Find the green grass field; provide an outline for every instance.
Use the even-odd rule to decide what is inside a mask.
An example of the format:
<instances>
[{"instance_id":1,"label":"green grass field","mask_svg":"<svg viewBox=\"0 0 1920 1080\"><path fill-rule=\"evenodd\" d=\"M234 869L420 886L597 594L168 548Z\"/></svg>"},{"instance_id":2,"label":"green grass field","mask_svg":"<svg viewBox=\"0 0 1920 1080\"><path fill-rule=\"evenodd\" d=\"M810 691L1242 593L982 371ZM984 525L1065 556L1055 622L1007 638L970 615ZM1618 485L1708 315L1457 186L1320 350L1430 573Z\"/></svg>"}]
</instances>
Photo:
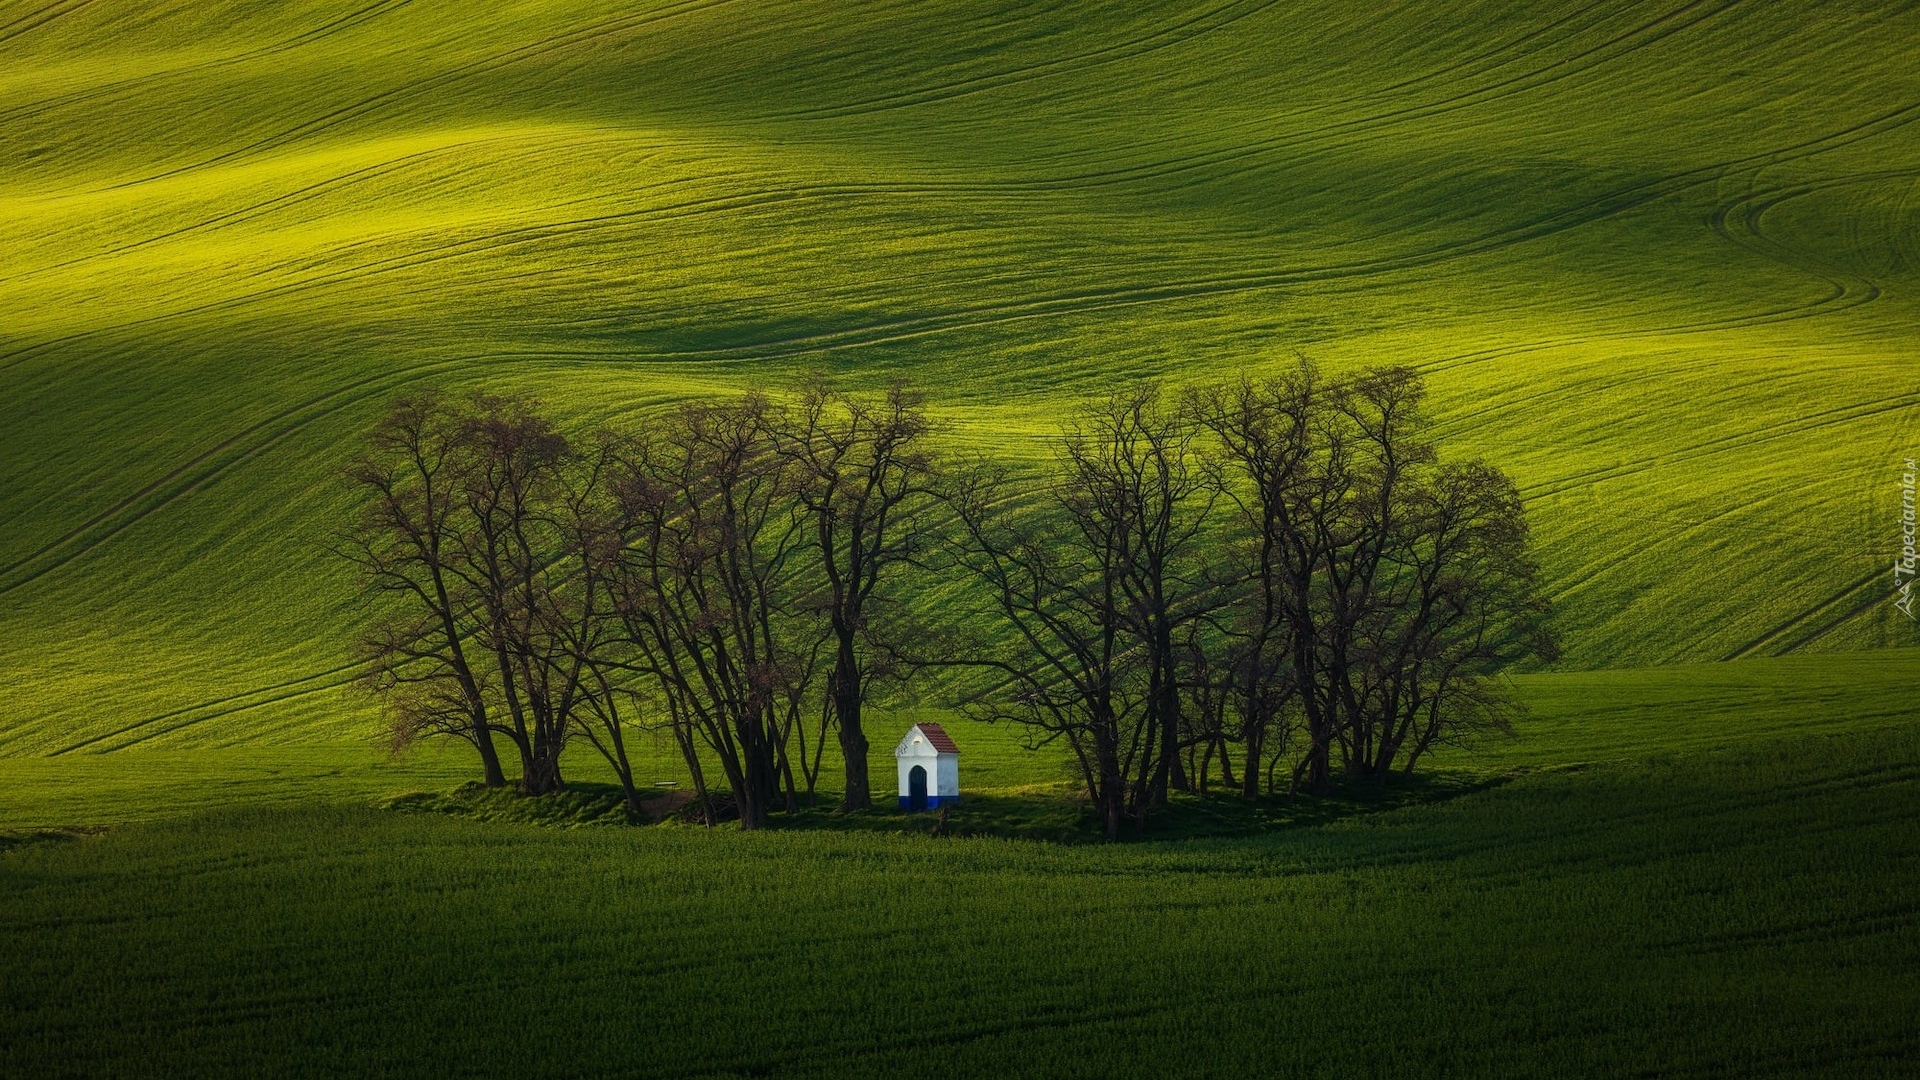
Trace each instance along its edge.
<instances>
[{"instance_id":1,"label":"green grass field","mask_svg":"<svg viewBox=\"0 0 1920 1080\"><path fill-rule=\"evenodd\" d=\"M947 1075L1910 1075L1920 1050L1920 630L1892 606L1902 463L1920 445L1920 5L1849 0L1430 0L1426 3L611 0L0 0L0 1075L898 1075L922 1042ZM323 550L352 507L338 470L393 396L430 385L532 392L578 426L828 370L853 387L916 380L959 445L1032 457L1072 403L1124 379L1196 380L1307 356L1329 367L1405 362L1426 373L1446 454L1486 456L1522 484L1567 658L1517 682L1532 711L1515 738L1437 760L1431 786L1324 810L1188 808L1171 841L1110 847L1031 838L1080 838L1062 762L996 729L957 726L970 794L948 838L884 813L854 829L818 816L755 837L678 828L566 828L376 808L403 792L446 793L475 773L451 748L386 760L372 702L352 692L353 574ZM648 747L643 779L679 779L671 754ZM878 773L904 716L877 727ZM604 780L582 746L571 774ZM944 975L903 967L909 945Z\"/></svg>"},{"instance_id":2,"label":"green grass field","mask_svg":"<svg viewBox=\"0 0 1920 1080\"><path fill-rule=\"evenodd\" d=\"M1401 806L1356 806L1255 834L1120 845L926 837L882 811L864 829L785 827L754 834L680 826L560 828L371 808L385 791L458 778L462 760L385 765L369 751L130 750L110 755L0 761L0 820L19 826L0 858L0 954L7 956L0 1073L47 1075L434 1075L619 1076L900 1075L932 1057L951 1076L1371 1075L1905 1076L1919 1052L1920 733L1910 721L1917 655L1907 651L1806 662L1794 659L1525 680L1534 715L1518 738L1440 770L1475 782ZM963 729L969 791L1006 804L1054 781L1046 758L1020 752L992 729ZM58 837L39 829L80 820L119 823L101 836Z\"/></svg>"}]
</instances>

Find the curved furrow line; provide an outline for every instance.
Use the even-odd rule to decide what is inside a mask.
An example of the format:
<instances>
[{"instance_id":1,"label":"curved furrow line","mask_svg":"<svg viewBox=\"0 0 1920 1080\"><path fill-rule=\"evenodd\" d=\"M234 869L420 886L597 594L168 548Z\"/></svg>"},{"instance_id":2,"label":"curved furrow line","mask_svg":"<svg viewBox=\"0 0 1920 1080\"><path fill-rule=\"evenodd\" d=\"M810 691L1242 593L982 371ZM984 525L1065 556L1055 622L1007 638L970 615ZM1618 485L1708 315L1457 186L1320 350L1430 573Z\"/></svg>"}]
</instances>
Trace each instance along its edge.
<instances>
[{"instance_id":1,"label":"curved furrow line","mask_svg":"<svg viewBox=\"0 0 1920 1080\"><path fill-rule=\"evenodd\" d=\"M1893 240L1897 265L1913 268L1920 268L1920 176L1907 186L1895 207L1892 220L1896 233Z\"/></svg>"},{"instance_id":2,"label":"curved furrow line","mask_svg":"<svg viewBox=\"0 0 1920 1080\"><path fill-rule=\"evenodd\" d=\"M1750 508L1749 503L1738 503L1721 508L1701 518L1691 519L1656 513L1635 513L1610 506L1608 517L1634 520L1669 527L1669 531L1655 537L1639 539L1633 552L1638 559L1654 558L1655 549L1686 540L1693 533L1735 531L1771 538L1789 534L1817 544L1831 543L1832 536L1774 523L1763 525L1741 525L1723 522L1723 519ZM1554 584L1553 600L1557 603L1564 597L1592 583L1603 574L1619 565L1619 559L1605 557L1574 576L1558 579Z\"/></svg>"},{"instance_id":3,"label":"curved furrow line","mask_svg":"<svg viewBox=\"0 0 1920 1080\"><path fill-rule=\"evenodd\" d=\"M660 354L693 359L756 351L769 347L806 351L809 347L835 345L876 332L937 329L958 320L971 327L973 317L1007 315L1023 317L1077 310L1081 304L1136 303L1370 276L1421 268L1522 243L1634 209L1669 193L1658 184L1646 183L1474 237L1442 243L1423 250L1339 263L1254 270L1168 283L1076 291L1051 297L983 305L933 315L736 348ZM577 235L657 219L661 209L644 209L513 228L387 258L312 279L149 318L157 319L250 303L257 299L344 281L365 273L391 271L566 235ZM735 196L712 196L662 209L675 213L702 213L768 205L779 202L871 196L874 185L847 187L817 187Z\"/></svg>"},{"instance_id":4,"label":"curved furrow line","mask_svg":"<svg viewBox=\"0 0 1920 1080\"><path fill-rule=\"evenodd\" d=\"M605 20L561 33L395 87L285 129L273 135L193 163L94 189L92 193L120 190L250 157L306 138L466 78L588 42L615 37L681 16L735 3L737 0L680 0L661 9Z\"/></svg>"},{"instance_id":5,"label":"curved furrow line","mask_svg":"<svg viewBox=\"0 0 1920 1080\"><path fill-rule=\"evenodd\" d=\"M1379 88L1365 96L1385 96L1441 78L1458 74L1465 68L1468 75L1482 75L1539 54L1559 43L1572 40L1617 14L1623 15L1655 0L1629 0L1615 12L1602 13L1591 23L1584 23L1557 37L1550 37L1555 31L1608 7L1617 0L1598 0L1588 6L1567 11L1555 20L1502 44L1465 58L1456 64Z\"/></svg>"},{"instance_id":6,"label":"curved furrow line","mask_svg":"<svg viewBox=\"0 0 1920 1080\"><path fill-rule=\"evenodd\" d=\"M90 262L122 255L183 236L242 223L328 194L339 188L375 179L434 158L499 142L510 142L525 136L501 135L454 143L367 166L309 184L256 203L110 248L0 277L0 284L24 281Z\"/></svg>"},{"instance_id":7,"label":"curved furrow line","mask_svg":"<svg viewBox=\"0 0 1920 1080\"><path fill-rule=\"evenodd\" d=\"M1808 252L1798 250L1766 234L1762 225L1765 215L1790 201L1862 183L1874 183L1920 176L1920 169L1880 171L1780 185L1766 191L1752 190L1760 175L1757 169L1749 179L1749 193L1717 209L1709 218L1710 228L1727 241L1788 268L1819 277L1841 293L1866 297L1861 303L1877 298L1881 291L1877 283L1864 276L1845 271Z\"/></svg>"},{"instance_id":8,"label":"curved furrow line","mask_svg":"<svg viewBox=\"0 0 1920 1080\"><path fill-rule=\"evenodd\" d=\"M1519 355L1609 341L1618 341L1667 336L1682 336L1753 327L1826 315L1846 310L1866 302L1866 298L1856 295L1844 306L1838 303L1848 298L1844 291L1836 289L1817 299L1756 313L1661 326L1578 335L1463 353L1433 361L1416 362L1411 365L1424 373L1449 371Z\"/></svg>"},{"instance_id":9,"label":"curved furrow line","mask_svg":"<svg viewBox=\"0 0 1920 1080\"><path fill-rule=\"evenodd\" d=\"M1784 147L1631 185L1508 231L1520 240L1530 239L1589 221L1616 214L1710 181L1716 182L1731 169L1764 161L1775 164L1802 159L1896 130L1920 118L1920 103L1914 103L1868 118L1840 130ZM0 356L0 370L10 367L53 345L71 342L99 332L219 307L229 307L257 297L282 294L288 290L307 287L300 283L292 283L259 293L149 317L104 330L85 331L25 346ZM642 210L595 216L564 225L592 222L612 223L644 216L652 211ZM1375 262L1384 271L1428 265L1437 260L1411 261L1390 257ZM1471 241L1445 249L1460 254L1473 254L1502 245ZM1274 277L1273 284L1295 283L1314 277L1314 271L1288 271ZM818 188L815 194L871 193L872 185L840 189ZM988 190L1027 190L1036 187L1032 183L989 184ZM1329 267L1325 273L1330 279L1354 275L1354 267ZM1240 284L1224 286L1224 291L1266 287L1250 278ZM1203 286L1190 295L1203 295L1215 290ZM716 354L705 352L696 355L728 355L739 350L725 350ZM1554 227L1555 220L1572 217L1572 222ZM1101 177L1100 183L1118 182L1111 177ZM528 226L518 232L542 227ZM797 339L782 345L802 343ZM1594 213L1594 207L1608 208Z\"/></svg>"},{"instance_id":10,"label":"curved furrow line","mask_svg":"<svg viewBox=\"0 0 1920 1080\"><path fill-rule=\"evenodd\" d=\"M1297 155L1309 148L1324 152L1342 146L1341 137L1360 135L1383 138L1382 127L1429 119L1512 98L1574 77L1622 58L1737 7L1743 0L1692 0L1682 8L1567 59L1481 87L1434 101L1408 106L1282 136L1271 136L1215 153L1208 161L1196 161L1182 172L1209 165L1243 162L1239 170L1216 174L1222 178L1255 168L1249 161L1280 150ZM1669 26L1661 26L1679 15L1706 6L1705 10Z\"/></svg>"},{"instance_id":11,"label":"curved furrow line","mask_svg":"<svg viewBox=\"0 0 1920 1080\"><path fill-rule=\"evenodd\" d=\"M185 462L28 555L0 568L0 596L10 593L66 565L126 529L175 502L217 481L232 469L252 459L316 421L343 408L438 371L460 366L458 361L446 361L367 377L298 403L256 423Z\"/></svg>"},{"instance_id":12,"label":"curved furrow line","mask_svg":"<svg viewBox=\"0 0 1920 1080\"><path fill-rule=\"evenodd\" d=\"M733 2L729 0L684 0L659 11L592 24L398 87L290 128L278 134L196 163L108 186L102 190L119 189L196 170L273 149L460 79L573 45L615 35L678 16ZM1194 167L1294 144L1296 136L1261 140L1245 146L1193 156ZM1303 137L1346 131L1407 114L1407 109L1307 132ZM1672 13L1618 37L1615 42L1630 38L1672 17ZM1711 2L1729 7L1740 0L1692 0L1681 11ZM1552 76L1557 79L1574 74L1569 70ZM1158 165L1142 167L1157 173L1163 171ZM1605 49L1612 41L1587 51Z\"/></svg>"},{"instance_id":13,"label":"curved furrow line","mask_svg":"<svg viewBox=\"0 0 1920 1080\"><path fill-rule=\"evenodd\" d=\"M1122 169L1088 174L1108 182L1124 182L1151 177L1167 177L1215 165L1261 157L1279 150L1297 154L1305 147L1331 148L1342 137L1366 132L1381 125L1420 120L1486 104L1558 82L1626 56L1738 6L1743 0L1689 0L1681 6L1567 58L1479 87L1429 102L1409 105L1293 133L1264 136L1242 144ZM1256 131L1270 126L1272 117L1239 125Z\"/></svg>"},{"instance_id":14,"label":"curved furrow line","mask_svg":"<svg viewBox=\"0 0 1920 1080\"><path fill-rule=\"evenodd\" d=\"M660 359L718 359L753 356L773 358L889 342L962 327L982 326L1054 314L1367 276L1427 267L1446 260L1492 251L1622 213L1724 176L1729 168L1764 160L1782 162L1805 158L1895 130L1920 118L1920 102L1874 116L1835 132L1721 165L1707 166L1640 183L1482 237L1441 245L1428 251L1319 267L1256 271L1170 285L1087 291L1017 304L992 305L741 347L651 354ZM238 307L264 299L343 280L351 268L312 282L293 282L252 293L30 344L0 355L0 371L23 362L50 348L103 333L196 313ZM541 229L599 227L646 217L654 210L639 210L507 230L514 242L527 242ZM747 206L777 198L801 198L798 191L781 195L715 196L676 208L683 212L701 203L712 204L731 199ZM462 254L485 249L486 237L461 240ZM841 191L821 187L814 194L840 195ZM393 260L382 260L382 269L394 269ZM851 189L869 194L871 187Z\"/></svg>"},{"instance_id":15,"label":"curved furrow line","mask_svg":"<svg viewBox=\"0 0 1920 1080\"><path fill-rule=\"evenodd\" d=\"M1836 611L1815 627L1798 635L1780 651L1789 653L1803 650L1881 605L1891 603L1894 595L1891 589L1883 591L1874 589L1869 586L1864 597L1850 606Z\"/></svg>"},{"instance_id":16,"label":"curved furrow line","mask_svg":"<svg viewBox=\"0 0 1920 1080\"><path fill-rule=\"evenodd\" d=\"M409 249L401 253L334 270L233 300L250 304L255 298L358 280L402 269L407 269L471 255L493 254L518 246L631 226L646 226L662 221L742 210L755 210L808 199L803 193L775 191L702 196L656 207L591 215L581 218L521 225ZM390 241L376 238L349 243L328 251L324 257L329 262L362 247L389 245ZM264 267L255 274L262 276L309 260ZM229 301L216 301L213 307L228 307Z\"/></svg>"},{"instance_id":17,"label":"curved furrow line","mask_svg":"<svg viewBox=\"0 0 1920 1080\"><path fill-rule=\"evenodd\" d=\"M1760 312L1699 321L1569 336L1460 354L1432 361L1413 362L1410 366L1424 373L1450 371L1520 355L1612 341L1622 341L1671 336L1683 336L1754 327L1832 315L1869 303L1880 295L1877 286L1870 292L1850 291L1835 287L1817 299ZM1491 412L1492 408L1475 413L1459 414L1461 420Z\"/></svg>"},{"instance_id":18,"label":"curved furrow line","mask_svg":"<svg viewBox=\"0 0 1920 1080\"><path fill-rule=\"evenodd\" d=\"M1523 409L1551 399L1576 399L1591 389L1611 391L1641 383L1667 381L1679 374L1694 369L1720 366L1724 361L1718 356L1705 356L1623 377L1617 373L1601 372L1581 378L1562 381L1549 388L1488 401L1476 407L1450 411L1432 424L1433 432L1444 438L1448 432L1475 428L1488 419L1502 413ZM1584 335L1516 346L1502 352L1502 357L1612 340L1623 340L1698 332L1690 329L1660 329ZM1437 370L1433 363L1415 363L1408 365L1422 372Z\"/></svg>"},{"instance_id":19,"label":"curved furrow line","mask_svg":"<svg viewBox=\"0 0 1920 1080\"><path fill-rule=\"evenodd\" d=\"M1450 260L1502 249L1631 210L1668 194L1659 183L1645 183L1503 229L1420 251L1316 266L1256 270L1169 283L1076 291L1045 298L973 306L943 313L746 346L653 354L659 358L702 359L747 355L779 357L828 348L835 349L895 341L930 333L1117 306L1217 295L1311 283L1326 283L1425 268ZM720 212L806 198L838 198L871 193L870 189L851 191L830 188L703 198L676 205L525 226L456 241L311 278L73 334L23 347L1 357L0 371L18 364L55 345L186 316L230 309L363 277L566 235L573 235L659 219L663 211L678 214Z\"/></svg>"},{"instance_id":20,"label":"curved furrow line","mask_svg":"<svg viewBox=\"0 0 1920 1080\"><path fill-rule=\"evenodd\" d=\"M174 709L72 742L50 752L45 756L54 757L82 750L130 733L144 732L136 738L107 750L122 749L158 735L210 719L250 710L305 695L338 688L351 683L361 669L360 664L346 664L310 675L269 685ZM152 726L188 716L186 721L155 731L144 731ZM334 679L323 685L296 689L319 680ZM217 710L199 715L206 710Z\"/></svg>"},{"instance_id":21,"label":"curved furrow line","mask_svg":"<svg viewBox=\"0 0 1920 1080\"><path fill-rule=\"evenodd\" d=\"M1273 7L1280 0L1231 0L1222 6L1186 16L1182 21L1137 38L1080 53L853 103L756 115L735 121L816 120L871 114L940 101L947 101L1005 86L1095 68L1145 56L1201 38Z\"/></svg>"},{"instance_id":22,"label":"curved furrow line","mask_svg":"<svg viewBox=\"0 0 1920 1080\"><path fill-rule=\"evenodd\" d=\"M59 346L68 345L110 333L138 328L189 316L238 309L262 301L398 268L398 263L409 259L414 266L534 240L533 231L553 228L553 224L515 228L449 242L306 279L284 283L237 296L200 303L105 326L87 329L24 345L0 356L0 373L27 362ZM669 208L674 216L769 205L792 197L757 194L715 196L681 203ZM658 211L644 210L589 217L559 225L576 226L642 217ZM388 242L382 238L354 241L335 249L333 254ZM271 272L271 266L250 276ZM503 243L493 243L503 236L509 238Z\"/></svg>"},{"instance_id":23,"label":"curved furrow line","mask_svg":"<svg viewBox=\"0 0 1920 1080\"><path fill-rule=\"evenodd\" d=\"M1176 177L1216 166L1256 159L1274 150L1296 150L1299 138L1373 123L1382 117L1366 117L1297 135L1271 136L1210 150L1115 168L1063 172L1050 177L1019 180L929 182L933 187L956 191L1013 190L1048 192L1070 189L1088 189ZM1851 125L1803 141L1683 171L1630 186L1625 192L1653 185L1673 185L1676 191L1707 182L1718 182L1728 171L1763 164L1778 164L1814 156L1899 129L1920 118L1920 101L1867 117ZM1265 125L1264 120L1238 125L1246 129ZM1232 176L1233 172L1212 174L1217 177ZM1135 151L1154 143L1136 144ZM1244 165L1241 172L1254 166Z\"/></svg>"},{"instance_id":24,"label":"curved furrow line","mask_svg":"<svg viewBox=\"0 0 1920 1080\"><path fill-rule=\"evenodd\" d=\"M458 370L474 362L504 358L507 354L489 355L421 364L360 379L277 413L204 452L32 554L0 569L0 577L45 558L54 558L14 581L0 582L1 596L62 568L115 535L181 499L220 481L229 471L253 459L321 419L357 403L444 372ZM262 439L243 444L242 440L270 428Z\"/></svg>"},{"instance_id":25,"label":"curved furrow line","mask_svg":"<svg viewBox=\"0 0 1920 1080\"><path fill-rule=\"evenodd\" d=\"M0 42L4 42L21 36L89 5L93 0L56 0L56 2L31 12L5 24L0 24Z\"/></svg>"},{"instance_id":26,"label":"curved furrow line","mask_svg":"<svg viewBox=\"0 0 1920 1080\"><path fill-rule=\"evenodd\" d=\"M1877 416L1898 409L1920 405L1920 390L1835 407L1805 416L1778 422L1736 434L1716 437L1675 450L1529 485L1521 493L1530 498L1547 497L1603 481L1641 473L1656 467L1672 465L1714 455L1747 449L1752 446Z\"/></svg>"},{"instance_id":27,"label":"curved furrow line","mask_svg":"<svg viewBox=\"0 0 1920 1080\"><path fill-rule=\"evenodd\" d=\"M367 5L289 38L228 56L198 61L162 71L135 76L51 97L26 102L0 110L0 123L102 99L149 86L183 74L197 73L255 61L303 46L377 18L411 4L414 0L375 0Z\"/></svg>"},{"instance_id":28,"label":"curved furrow line","mask_svg":"<svg viewBox=\"0 0 1920 1080\"><path fill-rule=\"evenodd\" d=\"M1842 587L1839 591L1816 602L1808 608L1789 617L1723 657L1722 660L1734 660L1753 655L1801 624L1840 604L1853 594L1891 575L1889 571L1876 569ZM1864 607L1842 616L1841 623L1847 620ZM1867 605L1885 599L1877 595Z\"/></svg>"},{"instance_id":29,"label":"curved furrow line","mask_svg":"<svg viewBox=\"0 0 1920 1080\"><path fill-rule=\"evenodd\" d=\"M1045 62L936 87L845 105L741 118L743 123L788 119L815 120L874 114L892 109L944 101L976 92L1127 59L1176 44L1177 40L1132 54L1084 62L1085 58L1109 51L1103 50L1062 61ZM1566 37L1548 38L1474 70L1460 72L1460 65L1386 87L1339 99L1283 110L1262 120L1263 126L1276 120L1324 113L1339 106L1389 97L1398 92L1445 75L1453 84L1510 66L1602 24L1610 16L1604 15L1593 23L1577 25ZM1509 43L1508 47L1519 46L1605 6L1603 0ZM1318 131L1331 130L1351 124L1375 122L1375 118L1365 118ZM1467 91L1441 101L1452 101L1481 91ZM1194 39L1219 27L1209 27L1182 40ZM1649 0L1633 0L1623 11L1643 5ZM1528 72L1528 76L1554 70L1551 66ZM1236 22L1256 12L1235 15L1229 22ZM1396 116L1406 110L1395 110L1382 116ZM1695 5L1709 0L1691 0ZM1604 48L1610 41L1594 48Z\"/></svg>"},{"instance_id":30,"label":"curved furrow line","mask_svg":"<svg viewBox=\"0 0 1920 1080\"><path fill-rule=\"evenodd\" d=\"M1656 327L1568 337L1466 353L1413 366L1425 372L1449 370L1521 354L1605 341L1711 332L1834 314L1875 301L1883 294L1879 284L1871 279L1834 268L1765 234L1760 227L1761 215L1790 200L1862 183L1911 178L1920 186L1920 168L1876 171L1778 186L1764 191L1754 191L1716 208L1708 218L1710 228L1724 239L1782 265L1812 274L1829 285L1831 292L1816 300L1759 313ZM1728 221L1738 214L1743 230L1737 235Z\"/></svg>"}]
</instances>

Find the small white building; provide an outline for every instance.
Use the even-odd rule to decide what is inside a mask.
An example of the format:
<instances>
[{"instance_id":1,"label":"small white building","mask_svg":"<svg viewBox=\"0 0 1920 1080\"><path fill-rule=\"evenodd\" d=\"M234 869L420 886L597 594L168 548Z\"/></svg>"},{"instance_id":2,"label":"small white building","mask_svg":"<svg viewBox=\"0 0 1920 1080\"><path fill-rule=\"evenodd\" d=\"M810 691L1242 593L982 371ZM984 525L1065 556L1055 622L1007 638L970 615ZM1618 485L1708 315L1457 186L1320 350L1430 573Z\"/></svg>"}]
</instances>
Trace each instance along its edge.
<instances>
[{"instance_id":1,"label":"small white building","mask_svg":"<svg viewBox=\"0 0 1920 1080\"><path fill-rule=\"evenodd\" d=\"M910 728L895 750L898 768L900 809L911 811L920 811L957 803L959 799L958 780L958 748L940 725L933 723L920 723Z\"/></svg>"}]
</instances>

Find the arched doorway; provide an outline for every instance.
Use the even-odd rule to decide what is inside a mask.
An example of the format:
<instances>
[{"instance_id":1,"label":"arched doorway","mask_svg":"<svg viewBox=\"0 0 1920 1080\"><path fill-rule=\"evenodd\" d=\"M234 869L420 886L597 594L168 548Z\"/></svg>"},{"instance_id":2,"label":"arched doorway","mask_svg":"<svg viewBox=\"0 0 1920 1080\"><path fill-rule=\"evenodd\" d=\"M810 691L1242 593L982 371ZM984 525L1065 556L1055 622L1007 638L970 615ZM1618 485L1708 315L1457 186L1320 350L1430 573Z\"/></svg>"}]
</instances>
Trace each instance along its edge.
<instances>
[{"instance_id":1,"label":"arched doorway","mask_svg":"<svg viewBox=\"0 0 1920 1080\"><path fill-rule=\"evenodd\" d=\"M916 765L912 767L909 776L909 809L916 812L926 810L928 801L927 774L925 767Z\"/></svg>"}]
</instances>

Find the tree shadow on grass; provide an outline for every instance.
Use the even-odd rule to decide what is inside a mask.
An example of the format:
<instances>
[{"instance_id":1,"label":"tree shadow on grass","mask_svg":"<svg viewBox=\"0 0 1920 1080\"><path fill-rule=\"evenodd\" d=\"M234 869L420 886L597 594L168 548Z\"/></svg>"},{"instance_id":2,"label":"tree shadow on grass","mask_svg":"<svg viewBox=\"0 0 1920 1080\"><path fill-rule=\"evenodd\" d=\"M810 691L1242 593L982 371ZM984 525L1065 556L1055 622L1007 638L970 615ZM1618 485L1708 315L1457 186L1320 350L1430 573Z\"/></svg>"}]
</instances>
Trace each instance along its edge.
<instances>
[{"instance_id":1,"label":"tree shadow on grass","mask_svg":"<svg viewBox=\"0 0 1920 1080\"><path fill-rule=\"evenodd\" d=\"M1454 773L1435 773L1380 781L1342 783L1324 795L1267 796L1248 803L1234 793L1175 793L1167 810L1122 835L1124 841L1159 841L1255 835L1285 829L1315 827L1410 806L1438 803L1505 783L1509 777ZM767 824L768 831L827 831L873 834L1000 838L1071 844L1105 842L1087 800L1065 783L983 791L965 795L959 803L935 811L909 812L883 803L868 811L847 813L837 809L838 793L819 792L814 803L793 813L774 813ZM619 787L609 784L573 783L563 792L533 797L472 782L446 793L412 792L384 800L382 808L403 812L449 814L479 820L566 828L603 825L700 824L687 792L657 791L644 794L644 818L630 819Z\"/></svg>"},{"instance_id":2,"label":"tree shadow on grass","mask_svg":"<svg viewBox=\"0 0 1920 1080\"><path fill-rule=\"evenodd\" d=\"M1343 783L1324 795L1265 796L1249 803L1234 793L1174 793L1166 811L1123 833L1122 841L1158 841L1254 835L1284 829L1322 826L1348 819L1412 806L1437 803L1502 784L1510 777L1438 773L1418 776L1395 776L1387 781ZM792 829L822 829L963 837L994 837L1064 843L1105 842L1089 803L1068 785L970 793L945 811L909 812L885 806L855 815L828 809L807 810L795 815L777 815L770 827Z\"/></svg>"},{"instance_id":3,"label":"tree shadow on grass","mask_svg":"<svg viewBox=\"0 0 1920 1080\"><path fill-rule=\"evenodd\" d=\"M103 835L107 831L105 826L77 826L72 827L29 829L25 830L0 830L0 854L19 848L42 843L58 843Z\"/></svg>"}]
</instances>

